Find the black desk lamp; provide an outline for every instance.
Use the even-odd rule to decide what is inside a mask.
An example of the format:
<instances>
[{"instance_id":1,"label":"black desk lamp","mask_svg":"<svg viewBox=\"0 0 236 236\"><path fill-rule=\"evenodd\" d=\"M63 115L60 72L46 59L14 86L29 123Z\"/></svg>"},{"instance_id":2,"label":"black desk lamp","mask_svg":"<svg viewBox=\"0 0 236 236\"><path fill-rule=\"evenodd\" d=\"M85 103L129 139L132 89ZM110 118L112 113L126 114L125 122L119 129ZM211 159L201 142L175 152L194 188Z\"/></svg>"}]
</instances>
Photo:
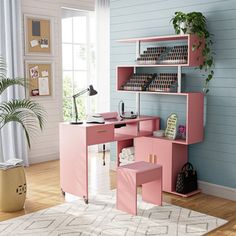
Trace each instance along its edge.
<instances>
[{"instance_id":1,"label":"black desk lamp","mask_svg":"<svg viewBox=\"0 0 236 236\"><path fill-rule=\"evenodd\" d=\"M86 93L87 92L89 92L89 96L92 96L97 94L97 93L96 89L95 91L92 85L88 85L90 86L86 89L85 89L74 95L73 96L73 101L75 113L75 121L69 123L74 124L80 124L84 123L82 121L78 121L78 112L76 102L76 98Z\"/></svg>"}]
</instances>

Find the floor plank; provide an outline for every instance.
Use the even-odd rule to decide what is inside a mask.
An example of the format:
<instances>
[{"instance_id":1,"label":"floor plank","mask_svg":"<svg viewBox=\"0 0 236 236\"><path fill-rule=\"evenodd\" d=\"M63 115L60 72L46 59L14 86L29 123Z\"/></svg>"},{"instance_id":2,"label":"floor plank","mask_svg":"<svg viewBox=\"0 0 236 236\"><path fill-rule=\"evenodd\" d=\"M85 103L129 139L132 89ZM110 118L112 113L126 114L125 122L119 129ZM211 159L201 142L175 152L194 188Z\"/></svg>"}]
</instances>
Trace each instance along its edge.
<instances>
[{"instance_id":1,"label":"floor plank","mask_svg":"<svg viewBox=\"0 0 236 236\"><path fill-rule=\"evenodd\" d=\"M12 213L0 212L0 221L6 220L12 218L33 212L60 204L74 199L69 194L65 198L61 193L59 177L59 161L52 161L33 165L24 169L26 170L27 184L27 197L24 210ZM170 194L164 193L163 201L173 204L218 217L228 220L230 222L222 227L208 234L209 235L219 236L226 235L236 235L236 202L208 195L201 193L189 198L183 198ZM89 190L91 194L107 191L116 187L116 173L109 170L109 153L106 157L106 165L103 167L102 158L102 154L90 153L89 170Z\"/></svg>"}]
</instances>

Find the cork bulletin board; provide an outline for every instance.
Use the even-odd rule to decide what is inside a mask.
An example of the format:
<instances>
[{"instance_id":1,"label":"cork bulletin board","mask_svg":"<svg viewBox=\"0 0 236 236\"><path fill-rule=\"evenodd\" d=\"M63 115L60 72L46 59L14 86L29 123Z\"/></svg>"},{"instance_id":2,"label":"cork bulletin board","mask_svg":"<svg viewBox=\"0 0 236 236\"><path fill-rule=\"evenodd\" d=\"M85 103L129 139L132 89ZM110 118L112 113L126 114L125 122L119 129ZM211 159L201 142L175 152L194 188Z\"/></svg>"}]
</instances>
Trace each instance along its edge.
<instances>
[{"instance_id":1,"label":"cork bulletin board","mask_svg":"<svg viewBox=\"0 0 236 236\"><path fill-rule=\"evenodd\" d=\"M26 73L28 81L28 84L29 96L49 96L51 95L52 77L52 63L50 62L28 62L27 60L26 65Z\"/></svg>"},{"instance_id":2,"label":"cork bulletin board","mask_svg":"<svg viewBox=\"0 0 236 236\"><path fill-rule=\"evenodd\" d=\"M52 53L52 19L50 18L45 18L38 16L34 16L26 15L24 16L25 26L25 54L27 55L34 54L51 55Z\"/></svg>"}]
</instances>

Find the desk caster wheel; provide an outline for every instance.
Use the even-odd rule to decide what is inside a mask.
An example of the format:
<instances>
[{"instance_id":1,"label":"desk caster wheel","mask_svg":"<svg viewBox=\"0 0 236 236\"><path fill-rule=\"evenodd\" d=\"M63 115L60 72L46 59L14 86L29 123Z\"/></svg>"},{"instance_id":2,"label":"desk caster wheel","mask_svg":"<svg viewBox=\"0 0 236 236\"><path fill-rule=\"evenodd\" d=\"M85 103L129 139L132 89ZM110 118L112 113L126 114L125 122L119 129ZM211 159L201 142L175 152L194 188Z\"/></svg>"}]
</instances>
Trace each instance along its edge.
<instances>
[{"instance_id":1,"label":"desk caster wheel","mask_svg":"<svg viewBox=\"0 0 236 236\"><path fill-rule=\"evenodd\" d=\"M61 192L64 197L65 195L65 191L64 193L63 189L61 189Z\"/></svg>"},{"instance_id":2,"label":"desk caster wheel","mask_svg":"<svg viewBox=\"0 0 236 236\"><path fill-rule=\"evenodd\" d=\"M83 197L84 199L85 204L88 204L88 200L85 196Z\"/></svg>"}]
</instances>

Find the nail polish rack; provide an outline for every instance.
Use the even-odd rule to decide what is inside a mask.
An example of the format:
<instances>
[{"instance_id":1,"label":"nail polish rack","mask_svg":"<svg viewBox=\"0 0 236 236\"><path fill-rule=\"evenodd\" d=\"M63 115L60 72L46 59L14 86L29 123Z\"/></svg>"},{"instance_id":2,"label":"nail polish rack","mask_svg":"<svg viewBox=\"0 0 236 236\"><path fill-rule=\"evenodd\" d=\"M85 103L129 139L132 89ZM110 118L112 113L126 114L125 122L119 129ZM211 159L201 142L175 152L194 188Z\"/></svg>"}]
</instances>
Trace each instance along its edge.
<instances>
[{"instance_id":1,"label":"nail polish rack","mask_svg":"<svg viewBox=\"0 0 236 236\"><path fill-rule=\"evenodd\" d=\"M131 75L127 81L123 86L123 90L132 91L143 91L147 90L148 85L157 77L157 74L139 73L140 74L135 73Z\"/></svg>"},{"instance_id":2,"label":"nail polish rack","mask_svg":"<svg viewBox=\"0 0 236 236\"><path fill-rule=\"evenodd\" d=\"M177 92L178 82L177 73L162 73L157 76L159 77L154 78L150 84L148 85L147 90L147 91L154 92Z\"/></svg>"}]
</instances>

